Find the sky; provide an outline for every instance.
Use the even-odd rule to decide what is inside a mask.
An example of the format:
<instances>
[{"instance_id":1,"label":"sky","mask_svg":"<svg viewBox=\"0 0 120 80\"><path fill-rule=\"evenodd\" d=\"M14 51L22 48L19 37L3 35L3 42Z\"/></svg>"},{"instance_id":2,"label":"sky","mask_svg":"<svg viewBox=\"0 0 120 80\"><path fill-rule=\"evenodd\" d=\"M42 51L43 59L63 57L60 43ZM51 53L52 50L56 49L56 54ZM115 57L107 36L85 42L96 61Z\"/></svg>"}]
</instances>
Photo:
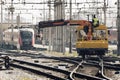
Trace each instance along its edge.
<instances>
[{"instance_id":1,"label":"sky","mask_svg":"<svg viewBox=\"0 0 120 80\"><path fill-rule=\"evenodd\" d=\"M20 15L21 22L29 22L35 24L36 24L40 21L47 20L48 18L48 5L46 4L16 4L18 5L14 4L13 4L15 9L14 14L14 21L16 21L16 17L17 17L19 13ZM101 21L101 23L102 23L104 19L103 15L103 11L102 8L104 4L103 3L104 0L73 0L71 1L75 4L72 4L72 8L75 8L73 9L72 10L72 14L75 15L73 18L78 19L87 19L87 15L90 14L90 15L92 14L96 14L96 9L97 11L96 7L98 7L101 9L98 9L99 14L98 17ZM115 3L118 0L106 0L107 6L108 7L107 10L107 26L112 27L110 26L114 26L116 25L115 21L116 23L116 13L117 9ZM10 16L9 16L8 12L9 12L8 8L9 8L11 4L7 4L12 2L10 1L12 0L3 0L5 4L3 6L3 22L7 22L8 21ZM23 2L30 3L43 3L43 2L47 3L48 0L13 0L14 3L25 3ZM68 9L65 10L66 14L66 19L68 18L69 20L69 4L66 4L66 8ZM54 16L54 10L51 10L51 15L53 19ZM103 2L101 3L89 3L91 2L94 1ZM65 0L65 2L69 3L70 0ZM54 9L53 6L54 6L52 3L52 9ZM33 10L35 9L41 9L39 10ZM80 13L78 18L78 12ZM47 10L44 10L45 9Z\"/></svg>"}]
</instances>

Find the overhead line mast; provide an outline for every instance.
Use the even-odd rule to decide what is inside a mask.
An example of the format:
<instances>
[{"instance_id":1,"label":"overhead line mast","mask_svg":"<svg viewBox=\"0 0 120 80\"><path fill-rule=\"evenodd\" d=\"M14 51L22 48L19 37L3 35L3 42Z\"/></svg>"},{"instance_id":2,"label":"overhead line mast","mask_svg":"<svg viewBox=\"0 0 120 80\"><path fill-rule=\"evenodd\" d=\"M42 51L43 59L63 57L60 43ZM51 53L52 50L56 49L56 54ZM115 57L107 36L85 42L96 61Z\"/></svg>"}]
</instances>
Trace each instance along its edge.
<instances>
[{"instance_id":1,"label":"overhead line mast","mask_svg":"<svg viewBox=\"0 0 120 80\"><path fill-rule=\"evenodd\" d=\"M72 43L71 40L72 42L71 37L71 26L70 28L70 38L69 49L69 53L72 53ZM70 20L72 20L72 0L70 0Z\"/></svg>"},{"instance_id":2,"label":"overhead line mast","mask_svg":"<svg viewBox=\"0 0 120 80\"><path fill-rule=\"evenodd\" d=\"M120 55L120 0L117 0L117 22L118 34L118 43L117 47L118 55Z\"/></svg>"}]
</instances>

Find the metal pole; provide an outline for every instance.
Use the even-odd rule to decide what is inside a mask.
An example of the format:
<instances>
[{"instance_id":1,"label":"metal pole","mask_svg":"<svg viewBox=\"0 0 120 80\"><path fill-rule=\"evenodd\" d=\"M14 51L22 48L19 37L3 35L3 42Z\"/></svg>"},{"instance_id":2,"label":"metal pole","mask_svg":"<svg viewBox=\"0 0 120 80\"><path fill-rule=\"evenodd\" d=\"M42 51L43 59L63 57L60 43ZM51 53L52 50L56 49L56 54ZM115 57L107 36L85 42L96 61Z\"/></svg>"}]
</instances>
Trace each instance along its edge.
<instances>
[{"instance_id":1,"label":"metal pole","mask_svg":"<svg viewBox=\"0 0 120 80\"><path fill-rule=\"evenodd\" d=\"M49 51L51 51L51 28L49 28ZM48 4L49 8L49 20L51 20L51 3L50 5L51 1L52 0L49 0Z\"/></svg>"},{"instance_id":2,"label":"metal pole","mask_svg":"<svg viewBox=\"0 0 120 80\"><path fill-rule=\"evenodd\" d=\"M8 11L8 26L10 26L10 11Z\"/></svg>"},{"instance_id":3,"label":"metal pole","mask_svg":"<svg viewBox=\"0 0 120 80\"><path fill-rule=\"evenodd\" d=\"M104 25L106 25L106 0L104 0Z\"/></svg>"},{"instance_id":4,"label":"metal pole","mask_svg":"<svg viewBox=\"0 0 120 80\"><path fill-rule=\"evenodd\" d=\"M46 42L46 29L43 29L43 38L42 42ZM45 12L45 4L43 4L43 14L44 18L43 16L44 22L46 17ZM44 0L43 1L44 3Z\"/></svg>"},{"instance_id":5,"label":"metal pole","mask_svg":"<svg viewBox=\"0 0 120 80\"><path fill-rule=\"evenodd\" d=\"M13 44L13 36L14 38L13 33L13 13L14 9L13 4L13 0L11 0L11 9L10 7L11 13L11 22L12 34L11 40Z\"/></svg>"},{"instance_id":6,"label":"metal pole","mask_svg":"<svg viewBox=\"0 0 120 80\"><path fill-rule=\"evenodd\" d=\"M87 16L88 18L88 22L89 20L89 14Z\"/></svg>"},{"instance_id":7,"label":"metal pole","mask_svg":"<svg viewBox=\"0 0 120 80\"><path fill-rule=\"evenodd\" d=\"M66 29L63 25L62 27L63 34L62 39L62 45L63 43L62 47L63 51L63 56L65 53L65 29ZM64 5L63 3L65 3L65 1L66 0L63 0L63 2L62 5L62 19L65 19L65 4Z\"/></svg>"},{"instance_id":8,"label":"metal pole","mask_svg":"<svg viewBox=\"0 0 120 80\"><path fill-rule=\"evenodd\" d=\"M3 7L2 8L3 1L1 0L1 42L2 46L0 47L3 47L3 9L2 11Z\"/></svg>"},{"instance_id":9,"label":"metal pole","mask_svg":"<svg viewBox=\"0 0 120 80\"><path fill-rule=\"evenodd\" d=\"M70 38L69 49L69 53L72 53L72 49L71 36L71 26L70 28ZM70 20L72 20L72 0L70 0Z\"/></svg>"},{"instance_id":10,"label":"metal pole","mask_svg":"<svg viewBox=\"0 0 120 80\"><path fill-rule=\"evenodd\" d=\"M120 19L120 0L117 0L117 4L118 2L117 7L117 22L118 34L118 43L117 47L118 55L120 55L120 21L119 23Z\"/></svg>"},{"instance_id":11,"label":"metal pole","mask_svg":"<svg viewBox=\"0 0 120 80\"><path fill-rule=\"evenodd\" d=\"M20 14L18 12L17 21L17 25L19 29L20 26Z\"/></svg>"}]
</instances>

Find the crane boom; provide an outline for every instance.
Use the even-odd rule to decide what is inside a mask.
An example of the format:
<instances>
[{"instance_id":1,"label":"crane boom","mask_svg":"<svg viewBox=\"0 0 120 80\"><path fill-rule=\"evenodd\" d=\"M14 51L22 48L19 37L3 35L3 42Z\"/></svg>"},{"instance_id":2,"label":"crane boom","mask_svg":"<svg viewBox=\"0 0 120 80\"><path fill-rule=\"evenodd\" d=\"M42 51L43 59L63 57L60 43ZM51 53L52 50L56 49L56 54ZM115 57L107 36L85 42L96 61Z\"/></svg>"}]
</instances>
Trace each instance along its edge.
<instances>
[{"instance_id":1,"label":"crane boom","mask_svg":"<svg viewBox=\"0 0 120 80\"><path fill-rule=\"evenodd\" d=\"M39 29L42 28L53 27L60 26L64 26L69 24L71 26L72 25L76 25L83 26L85 27L83 28L88 27L87 30L88 28L87 32L88 31L87 33L89 41L91 36L92 36L92 26L90 21L84 20L65 20L61 19L59 20L55 20L51 21L53 20L47 21L43 21L39 22L39 27L38 25Z\"/></svg>"},{"instance_id":2,"label":"crane boom","mask_svg":"<svg viewBox=\"0 0 120 80\"><path fill-rule=\"evenodd\" d=\"M61 19L59 20L55 20L43 21L39 22L39 26L37 27L42 28L53 27L60 26L69 25L67 24L72 25L78 25L85 26L87 23L90 27L91 26L91 22L86 20L65 20Z\"/></svg>"}]
</instances>

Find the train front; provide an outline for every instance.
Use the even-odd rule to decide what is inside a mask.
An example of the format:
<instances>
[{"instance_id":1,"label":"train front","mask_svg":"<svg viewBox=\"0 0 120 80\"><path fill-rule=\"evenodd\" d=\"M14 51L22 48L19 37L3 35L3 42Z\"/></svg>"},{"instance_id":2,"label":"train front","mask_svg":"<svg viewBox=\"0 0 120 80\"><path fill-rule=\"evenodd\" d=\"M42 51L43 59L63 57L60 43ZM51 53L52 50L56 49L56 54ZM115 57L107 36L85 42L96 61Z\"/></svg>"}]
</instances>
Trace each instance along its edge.
<instances>
[{"instance_id":1,"label":"train front","mask_svg":"<svg viewBox=\"0 0 120 80\"><path fill-rule=\"evenodd\" d=\"M33 47L34 43L34 30L32 29L21 29L20 32L20 39L19 40L21 49L31 49Z\"/></svg>"},{"instance_id":2,"label":"train front","mask_svg":"<svg viewBox=\"0 0 120 80\"><path fill-rule=\"evenodd\" d=\"M82 26L77 27L77 34L76 32L77 36L76 46L77 52L78 54L83 56L88 55L104 55L105 53L108 49L108 34L107 27L103 25L100 25L100 26L93 29L92 36L90 40L87 39L87 36L83 28L85 28L83 26L81 27Z\"/></svg>"}]
</instances>

